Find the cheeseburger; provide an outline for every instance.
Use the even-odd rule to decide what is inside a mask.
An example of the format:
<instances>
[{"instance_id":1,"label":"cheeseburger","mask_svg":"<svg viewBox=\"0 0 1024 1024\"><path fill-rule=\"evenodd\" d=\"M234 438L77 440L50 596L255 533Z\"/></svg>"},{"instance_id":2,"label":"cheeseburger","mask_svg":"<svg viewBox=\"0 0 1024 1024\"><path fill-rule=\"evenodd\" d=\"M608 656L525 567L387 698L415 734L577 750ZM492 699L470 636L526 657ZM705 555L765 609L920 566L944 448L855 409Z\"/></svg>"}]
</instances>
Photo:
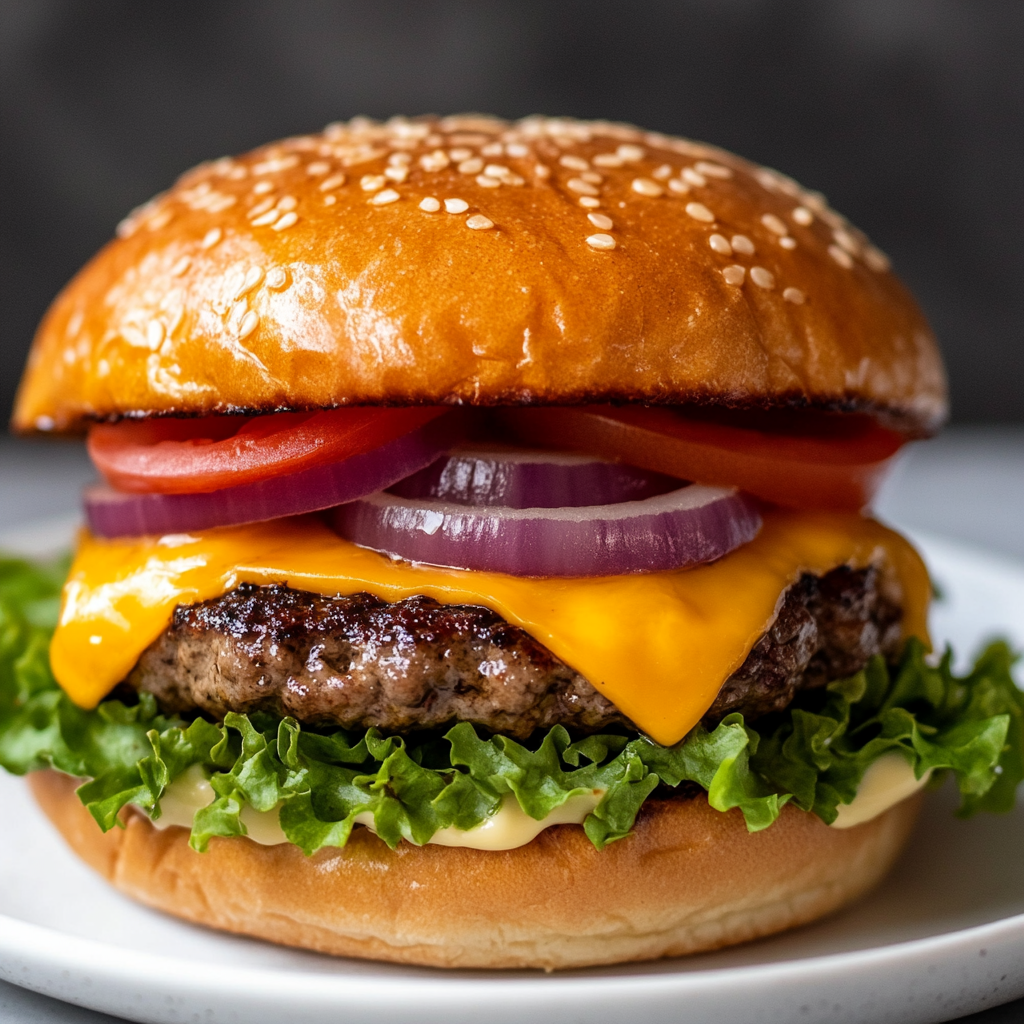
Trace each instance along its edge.
<instances>
[{"instance_id":1,"label":"cheeseburger","mask_svg":"<svg viewBox=\"0 0 1024 1024\"><path fill-rule=\"evenodd\" d=\"M200 166L134 213L55 301L36 336L12 422L20 433L84 434L102 483L90 488L70 572L8 560L0 584L6 627L0 665L0 764L29 776L35 798L71 847L117 888L154 908L215 928L335 954L440 966L562 968L679 955L761 937L831 913L872 887L900 854L927 784L952 774L968 811L1008 809L1022 770L1022 706L1005 645L993 644L965 678L928 645L929 576L912 546L865 511L901 445L934 432L947 414L943 367L930 328L882 253L823 200L786 177L710 146L607 122L461 117L349 122Z\"/></svg>"}]
</instances>

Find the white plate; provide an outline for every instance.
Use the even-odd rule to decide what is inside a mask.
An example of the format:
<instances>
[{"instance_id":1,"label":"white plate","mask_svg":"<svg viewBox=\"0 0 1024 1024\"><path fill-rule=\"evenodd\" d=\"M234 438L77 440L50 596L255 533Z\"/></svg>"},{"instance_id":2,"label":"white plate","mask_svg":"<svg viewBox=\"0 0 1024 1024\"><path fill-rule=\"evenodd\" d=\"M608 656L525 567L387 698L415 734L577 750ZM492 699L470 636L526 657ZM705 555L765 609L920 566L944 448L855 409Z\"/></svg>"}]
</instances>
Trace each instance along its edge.
<instances>
[{"instance_id":1,"label":"white plate","mask_svg":"<svg viewBox=\"0 0 1024 1024\"><path fill-rule=\"evenodd\" d=\"M720 1023L815 1021L913 1024L946 1020L1024 995L1024 807L1007 816L959 821L951 815L955 799L948 789L932 795L905 856L883 886L854 908L825 922L743 947L686 959L547 975L531 972L443 972L328 958L210 932L141 908L113 891L69 853L30 800L22 782L0 773L0 817L5 837L0 843L0 978L47 994L136 1021L277 1022L458 1022L486 1019L492 1024L528 1018L535 1022L713 1021ZM938 539L918 538L947 597L933 616L936 638L972 652L983 638L999 630L1024 645L1024 568ZM45 535L37 531L32 547L45 547Z\"/></svg>"}]
</instances>

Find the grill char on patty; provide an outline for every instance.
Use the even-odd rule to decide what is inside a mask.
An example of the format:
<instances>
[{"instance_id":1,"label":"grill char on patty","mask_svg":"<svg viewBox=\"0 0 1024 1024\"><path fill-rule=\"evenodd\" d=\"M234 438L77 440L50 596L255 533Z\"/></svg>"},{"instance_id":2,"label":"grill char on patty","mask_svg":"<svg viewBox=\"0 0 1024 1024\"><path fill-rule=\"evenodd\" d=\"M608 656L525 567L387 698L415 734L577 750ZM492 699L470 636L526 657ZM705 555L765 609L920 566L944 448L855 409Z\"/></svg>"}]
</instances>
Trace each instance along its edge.
<instances>
[{"instance_id":1,"label":"grill char on patty","mask_svg":"<svg viewBox=\"0 0 1024 1024\"><path fill-rule=\"evenodd\" d=\"M402 732L442 728L463 720L519 739L559 723L582 734L631 723L587 681L528 634L485 607L442 605L422 595L391 604L365 593L349 597L324 597L278 585L243 585L217 599L177 608L170 627L145 651L126 681L136 689L152 692L165 712L189 713L197 710L219 720L227 713L262 710L293 716L305 724ZM899 642L900 608L882 592L876 570L839 568L820 578L807 574L788 590L775 621L726 683L705 718L713 722L736 710L751 719L787 706L799 688L820 686L858 671L877 652L893 657Z\"/></svg>"}]
</instances>

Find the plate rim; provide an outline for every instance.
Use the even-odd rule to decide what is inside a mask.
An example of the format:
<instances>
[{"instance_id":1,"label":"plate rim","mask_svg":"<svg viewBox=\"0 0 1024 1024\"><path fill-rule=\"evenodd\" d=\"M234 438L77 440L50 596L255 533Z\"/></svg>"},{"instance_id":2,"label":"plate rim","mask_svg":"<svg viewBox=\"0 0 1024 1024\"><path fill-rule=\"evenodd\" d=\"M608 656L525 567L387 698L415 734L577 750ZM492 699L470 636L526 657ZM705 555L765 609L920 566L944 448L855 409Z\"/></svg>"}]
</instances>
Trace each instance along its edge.
<instances>
[{"instance_id":1,"label":"plate rim","mask_svg":"<svg viewBox=\"0 0 1024 1024\"><path fill-rule=\"evenodd\" d=\"M987 922L934 935L855 950L755 964L605 977L577 972L516 972L502 976L496 972L480 972L480 977L438 969L435 975L387 978L387 986L410 996L430 995L439 987L453 986L469 995L524 994L524 990L544 988L543 995L576 996L581 989L600 996L631 995L633 989L680 989L680 993L729 984L754 984L769 980L794 980L810 971L818 976L854 973L879 961L903 962L955 951L957 946L985 948L1020 944L1024 950L1024 912ZM266 966L224 968L200 961L114 946L0 913L0 951L6 958L52 960L54 940L74 957L61 962L62 970L87 969L95 975L92 959L104 959L99 971L113 977L123 974L137 979L152 973L181 987L201 988L213 982L225 996L233 990L251 997L272 992L279 997L292 986L311 994L332 995L343 989L347 999L360 990L380 1004L381 978ZM134 970L119 970L108 965L136 965ZM117 959L109 959L109 950L117 951ZM8 972L0 964L0 977ZM3 978L17 984L14 977ZM168 974L168 967L179 968Z\"/></svg>"}]
</instances>

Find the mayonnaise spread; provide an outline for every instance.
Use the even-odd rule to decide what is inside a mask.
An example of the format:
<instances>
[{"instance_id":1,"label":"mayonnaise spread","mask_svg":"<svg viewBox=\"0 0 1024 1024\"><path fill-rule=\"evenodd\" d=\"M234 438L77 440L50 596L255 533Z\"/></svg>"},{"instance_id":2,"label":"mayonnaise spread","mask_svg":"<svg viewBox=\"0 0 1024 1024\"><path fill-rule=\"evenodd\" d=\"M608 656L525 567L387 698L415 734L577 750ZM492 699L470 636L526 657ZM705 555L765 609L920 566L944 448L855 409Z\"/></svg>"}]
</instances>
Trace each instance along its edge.
<instances>
[{"instance_id":1,"label":"mayonnaise spread","mask_svg":"<svg viewBox=\"0 0 1024 1024\"><path fill-rule=\"evenodd\" d=\"M898 753L892 752L881 756L868 766L853 801L848 804L839 804L838 815L832 824L833 828L850 828L873 819L920 790L928 782L931 772L927 771L921 779L917 779L909 762Z\"/></svg>"},{"instance_id":2,"label":"mayonnaise spread","mask_svg":"<svg viewBox=\"0 0 1024 1024\"><path fill-rule=\"evenodd\" d=\"M441 829L428 841L433 844L493 851L510 850L527 844L548 827L559 824L581 824L599 803L605 791L597 789L571 797L541 820L534 819L523 811L513 796L506 797L497 813L472 830L463 830L452 827ZM845 829L869 821L918 791L927 783L930 773L917 780L910 764L899 754L890 752L868 766L853 802L838 807L838 815L831 827ZM199 765L193 765L167 787L161 800L161 817L151 823L158 829L174 826L191 828L195 812L212 802L216 796L204 771ZM249 838L262 845L276 845L289 842L281 828L276 810L261 812L245 805L240 815ZM370 811L356 815L355 822L373 830L373 816Z\"/></svg>"},{"instance_id":3,"label":"mayonnaise spread","mask_svg":"<svg viewBox=\"0 0 1024 1024\"><path fill-rule=\"evenodd\" d=\"M530 842L543 830L556 824L581 824L599 803L605 791L596 789L591 792L571 797L541 820L534 819L523 811L513 796L506 797L498 812L472 830L462 830L452 827L441 829L428 841L432 844L495 851L515 849ZM194 764L167 787L161 801L161 817L151 823L160 829L175 825L191 828L195 812L213 801L216 796L202 768ZM288 841L279 823L277 810L260 812L246 805L239 816L250 839L262 845L277 845ZM373 816L370 811L356 815L355 822L373 830Z\"/></svg>"}]
</instances>

